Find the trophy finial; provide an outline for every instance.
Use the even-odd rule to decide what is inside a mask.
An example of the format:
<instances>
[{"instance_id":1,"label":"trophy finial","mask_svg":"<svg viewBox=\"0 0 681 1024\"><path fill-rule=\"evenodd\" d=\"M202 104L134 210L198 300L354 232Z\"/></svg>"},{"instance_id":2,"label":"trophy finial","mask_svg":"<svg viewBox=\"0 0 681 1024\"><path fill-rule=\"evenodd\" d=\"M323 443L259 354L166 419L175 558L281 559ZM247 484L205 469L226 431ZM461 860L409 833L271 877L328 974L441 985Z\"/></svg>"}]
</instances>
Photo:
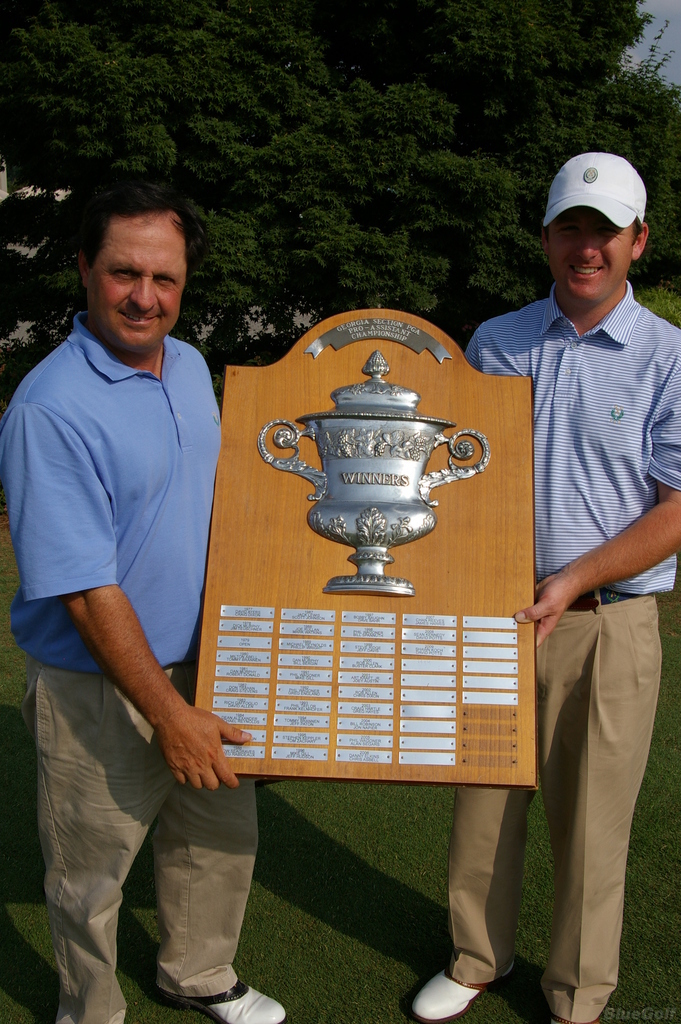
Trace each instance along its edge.
<instances>
[{"instance_id":1,"label":"trophy finial","mask_svg":"<svg viewBox=\"0 0 681 1024\"><path fill-rule=\"evenodd\" d=\"M369 358L362 369L363 374L370 377L374 380L380 380L390 372L390 368L385 358L379 350L375 350Z\"/></svg>"}]
</instances>

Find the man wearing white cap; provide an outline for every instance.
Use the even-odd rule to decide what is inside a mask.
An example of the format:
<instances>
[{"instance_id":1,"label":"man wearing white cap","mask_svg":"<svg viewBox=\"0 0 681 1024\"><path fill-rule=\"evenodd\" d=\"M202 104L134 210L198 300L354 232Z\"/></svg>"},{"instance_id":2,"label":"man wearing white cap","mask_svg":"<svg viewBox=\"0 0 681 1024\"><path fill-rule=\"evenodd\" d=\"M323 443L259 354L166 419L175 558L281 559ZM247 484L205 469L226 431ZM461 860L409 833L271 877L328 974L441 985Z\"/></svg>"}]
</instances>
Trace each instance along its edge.
<instances>
[{"instance_id":1,"label":"man wearing white cap","mask_svg":"<svg viewBox=\"0 0 681 1024\"><path fill-rule=\"evenodd\" d=\"M537 590L536 604L515 613L518 622L536 621L540 774L555 864L555 896L550 952L542 986L554 1021L597 1022L617 982L626 862L631 821L648 754L661 673L655 592L672 589L681 537L681 332L636 303L627 276L631 263L642 255L647 239L645 184L625 159L608 153L586 153L569 160L553 179L541 238L555 282L549 298L480 325L466 351L470 364L485 373L531 376L534 384ZM523 791L459 789L456 798L449 861L450 930L455 948L450 965L419 992L411 1009L416 1020L430 1024L463 1016L485 988L511 974L521 893L527 813L533 794Z\"/></svg>"}]
</instances>

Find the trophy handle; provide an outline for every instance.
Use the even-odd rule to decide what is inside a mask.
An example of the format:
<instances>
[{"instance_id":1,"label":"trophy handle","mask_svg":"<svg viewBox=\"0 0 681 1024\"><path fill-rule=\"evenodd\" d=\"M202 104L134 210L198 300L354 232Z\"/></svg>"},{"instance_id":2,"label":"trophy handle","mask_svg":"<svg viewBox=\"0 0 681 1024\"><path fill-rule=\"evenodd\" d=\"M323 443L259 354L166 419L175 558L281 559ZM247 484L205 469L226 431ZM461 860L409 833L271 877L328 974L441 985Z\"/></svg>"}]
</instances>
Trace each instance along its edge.
<instances>
[{"instance_id":1,"label":"trophy handle","mask_svg":"<svg viewBox=\"0 0 681 1024\"><path fill-rule=\"evenodd\" d=\"M323 497L327 489L327 477L324 472L308 465L299 458L299 452L298 443L301 437L309 437L315 439L314 428L308 427L302 431L289 421L281 419L276 419L266 424L259 433L257 443L259 453L265 462L279 470L296 473L311 482L315 487L315 493L308 496L308 500L315 501ZM266 438L268 433L272 428L277 426L281 429L276 430L273 439L275 446L281 449L294 449L294 456L278 458L267 449Z\"/></svg>"},{"instance_id":2,"label":"trophy handle","mask_svg":"<svg viewBox=\"0 0 681 1024\"><path fill-rule=\"evenodd\" d=\"M423 501L431 507L438 505L438 500L430 500L430 491L435 488L458 480L468 478L484 471L489 463L490 455L490 448L489 443L485 435L473 429L460 430L449 438L442 434L436 436L435 448L446 442L450 453L448 464L448 469L432 472L421 477L419 484L419 493ZM480 459L475 465L467 467L459 467L454 464L453 459L464 460L468 459L473 455L475 448L471 441L458 439L465 436L473 437L479 442L482 448L482 455Z\"/></svg>"}]
</instances>

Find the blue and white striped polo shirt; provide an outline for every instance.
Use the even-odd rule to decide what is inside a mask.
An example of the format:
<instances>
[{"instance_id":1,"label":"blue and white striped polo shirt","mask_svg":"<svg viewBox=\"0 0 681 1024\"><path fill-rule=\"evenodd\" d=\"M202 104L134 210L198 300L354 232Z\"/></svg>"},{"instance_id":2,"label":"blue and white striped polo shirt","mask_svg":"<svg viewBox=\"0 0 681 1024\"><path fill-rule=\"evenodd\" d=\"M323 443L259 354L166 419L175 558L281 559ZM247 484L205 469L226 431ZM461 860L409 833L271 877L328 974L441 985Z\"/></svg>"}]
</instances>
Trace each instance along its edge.
<instances>
[{"instance_id":1,"label":"blue and white striped polo shirt","mask_svg":"<svg viewBox=\"0 0 681 1024\"><path fill-rule=\"evenodd\" d=\"M556 303L554 285L549 298L485 322L476 330L465 355L472 366L489 374L531 376L534 387L535 486L537 578L541 579L619 533L657 503L657 481L681 491L681 331L637 303L628 282L625 297L600 323L581 337ZM612 584L623 592L646 593L672 589L675 576L675 555L641 574Z\"/></svg>"}]
</instances>

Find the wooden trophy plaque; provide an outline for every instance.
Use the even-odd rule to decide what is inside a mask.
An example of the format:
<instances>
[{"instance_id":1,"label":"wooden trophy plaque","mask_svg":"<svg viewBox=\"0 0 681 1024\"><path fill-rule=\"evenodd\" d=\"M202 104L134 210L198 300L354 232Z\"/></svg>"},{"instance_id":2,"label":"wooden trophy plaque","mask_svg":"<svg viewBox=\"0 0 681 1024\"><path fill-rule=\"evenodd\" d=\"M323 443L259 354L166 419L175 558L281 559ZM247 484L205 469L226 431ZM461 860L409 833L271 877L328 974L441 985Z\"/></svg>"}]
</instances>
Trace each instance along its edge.
<instances>
[{"instance_id":1,"label":"wooden trophy plaque","mask_svg":"<svg viewBox=\"0 0 681 1024\"><path fill-rule=\"evenodd\" d=\"M534 788L536 783L535 627L514 622L514 612L534 602L533 454L531 381L527 378L486 376L469 367L460 348L433 324L405 313L381 309L348 312L318 323L276 364L265 367L226 366L222 415L222 447L217 471L199 652L196 703L252 733L248 746L224 745L235 773L245 775Z\"/></svg>"}]
</instances>

